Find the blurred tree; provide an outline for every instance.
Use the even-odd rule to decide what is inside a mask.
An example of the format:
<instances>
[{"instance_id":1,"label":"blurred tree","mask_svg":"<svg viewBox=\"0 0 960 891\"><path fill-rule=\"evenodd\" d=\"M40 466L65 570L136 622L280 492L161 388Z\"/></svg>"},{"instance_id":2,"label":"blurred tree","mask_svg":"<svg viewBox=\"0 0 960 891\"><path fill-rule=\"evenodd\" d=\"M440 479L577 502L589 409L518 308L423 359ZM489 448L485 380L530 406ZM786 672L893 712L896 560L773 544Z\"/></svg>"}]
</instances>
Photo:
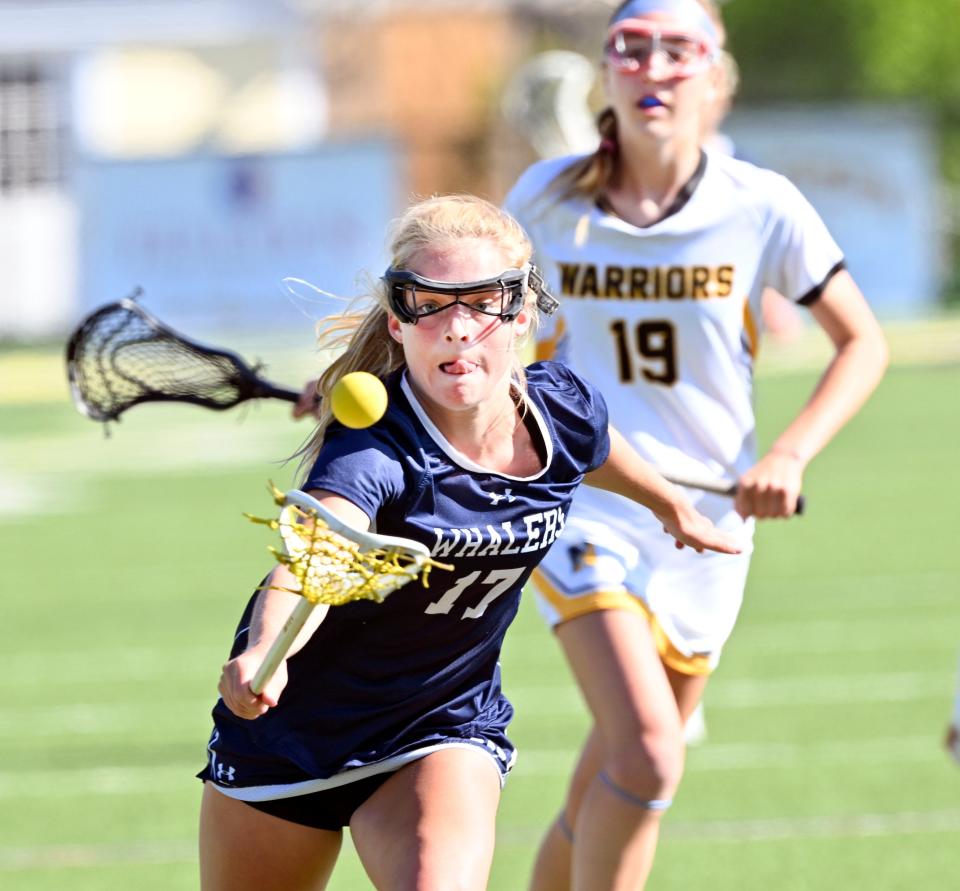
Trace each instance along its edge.
<instances>
[{"instance_id":1,"label":"blurred tree","mask_svg":"<svg viewBox=\"0 0 960 891\"><path fill-rule=\"evenodd\" d=\"M953 271L946 296L951 303L960 303L960 63L960 0L805 0L799 3L777 3L766 0L734 0L723 8L732 50L743 72L741 95L746 102L794 100L918 101L931 111L938 126L941 150L941 169L948 188L945 198L945 227L950 241Z\"/></svg>"},{"instance_id":2,"label":"blurred tree","mask_svg":"<svg viewBox=\"0 0 960 891\"><path fill-rule=\"evenodd\" d=\"M725 5L724 13L734 53L744 72L743 93L748 100L783 99L829 99L833 98L882 99L916 97L933 102L960 102L960 66L956 65L960 33L960 0L806 0L802 3L781 4L762 0L736 0Z\"/></svg>"}]
</instances>

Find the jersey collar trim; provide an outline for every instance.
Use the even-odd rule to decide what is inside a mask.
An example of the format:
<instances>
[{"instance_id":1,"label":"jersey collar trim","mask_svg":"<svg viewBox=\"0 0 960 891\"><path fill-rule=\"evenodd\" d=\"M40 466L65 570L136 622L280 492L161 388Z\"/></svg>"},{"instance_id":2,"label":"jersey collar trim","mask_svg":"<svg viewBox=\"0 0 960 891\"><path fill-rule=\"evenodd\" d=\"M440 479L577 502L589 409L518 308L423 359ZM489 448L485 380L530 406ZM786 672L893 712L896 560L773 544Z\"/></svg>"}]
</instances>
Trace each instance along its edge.
<instances>
[{"instance_id":1,"label":"jersey collar trim","mask_svg":"<svg viewBox=\"0 0 960 891\"><path fill-rule=\"evenodd\" d=\"M406 371L404 371L400 382L402 390L413 410L429 435L447 456L452 461L462 468L471 472L493 475L512 481L523 482L536 480L545 473L553 459L553 442L541 413L535 404L526 395L522 395L526 407L534 419L538 433L543 441L546 451L546 457L543 470L529 477L514 476L482 466L460 452L449 442L431 420L418 400L409 384ZM514 382L514 387L520 393Z\"/></svg>"},{"instance_id":2,"label":"jersey collar trim","mask_svg":"<svg viewBox=\"0 0 960 891\"><path fill-rule=\"evenodd\" d=\"M657 225L680 212L689 202L705 174L707 166L707 154L701 149L698 165L689 179L683 184L672 202L659 217L641 228L647 229ZM598 208L605 213L616 215L603 195L597 201Z\"/></svg>"}]
</instances>

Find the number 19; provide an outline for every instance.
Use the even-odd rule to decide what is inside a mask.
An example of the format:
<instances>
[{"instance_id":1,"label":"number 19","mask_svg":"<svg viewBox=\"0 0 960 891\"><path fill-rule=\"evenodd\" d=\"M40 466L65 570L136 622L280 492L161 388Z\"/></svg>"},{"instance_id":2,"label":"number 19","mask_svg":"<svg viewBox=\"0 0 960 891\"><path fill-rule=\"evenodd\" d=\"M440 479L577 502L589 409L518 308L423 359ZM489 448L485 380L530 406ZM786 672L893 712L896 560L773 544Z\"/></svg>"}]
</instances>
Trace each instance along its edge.
<instances>
[{"instance_id":1,"label":"number 19","mask_svg":"<svg viewBox=\"0 0 960 891\"><path fill-rule=\"evenodd\" d=\"M639 370L644 379L651 382L669 386L677 381L677 368L674 326L667 320L639 322L635 329L636 350L642 358L658 363L652 367L642 365ZM636 372L628 336L628 324L622 320L616 320L610 326L614 336L620 379L622 383L630 383L636 380Z\"/></svg>"}]
</instances>

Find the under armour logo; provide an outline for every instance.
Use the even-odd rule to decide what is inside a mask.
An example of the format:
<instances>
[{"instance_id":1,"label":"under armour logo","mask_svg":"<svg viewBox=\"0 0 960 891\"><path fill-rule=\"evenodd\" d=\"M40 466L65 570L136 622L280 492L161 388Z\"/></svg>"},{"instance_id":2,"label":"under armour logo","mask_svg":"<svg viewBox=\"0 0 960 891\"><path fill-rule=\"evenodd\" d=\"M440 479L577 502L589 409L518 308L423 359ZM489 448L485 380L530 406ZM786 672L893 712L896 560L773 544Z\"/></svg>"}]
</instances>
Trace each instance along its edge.
<instances>
[{"instance_id":1,"label":"under armour logo","mask_svg":"<svg viewBox=\"0 0 960 891\"><path fill-rule=\"evenodd\" d=\"M226 766L222 764L218 764L216 768L217 780L224 780L227 782L233 782L235 778L235 768L232 766Z\"/></svg>"},{"instance_id":2,"label":"under armour logo","mask_svg":"<svg viewBox=\"0 0 960 891\"><path fill-rule=\"evenodd\" d=\"M502 495L495 493L487 493L491 500L491 506L497 506L500 501L504 500L508 503L511 503L516 500L516 496L512 496L512 490L508 487Z\"/></svg>"}]
</instances>

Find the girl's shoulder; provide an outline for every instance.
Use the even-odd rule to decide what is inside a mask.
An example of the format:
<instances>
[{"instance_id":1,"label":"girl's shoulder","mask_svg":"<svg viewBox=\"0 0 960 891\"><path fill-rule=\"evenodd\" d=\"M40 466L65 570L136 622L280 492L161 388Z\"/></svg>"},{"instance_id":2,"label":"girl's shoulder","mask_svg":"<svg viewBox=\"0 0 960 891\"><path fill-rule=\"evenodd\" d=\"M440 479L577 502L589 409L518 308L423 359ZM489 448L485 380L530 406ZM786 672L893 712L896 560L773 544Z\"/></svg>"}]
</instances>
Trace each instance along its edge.
<instances>
[{"instance_id":1,"label":"girl's shoulder","mask_svg":"<svg viewBox=\"0 0 960 891\"><path fill-rule=\"evenodd\" d=\"M534 362L526 370L527 388L529 396L545 413L562 426L581 426L585 421L588 427L597 427L597 419L602 416L603 420L599 426L605 430L607 413L605 399L596 387L564 363L552 360Z\"/></svg>"},{"instance_id":2,"label":"girl's shoulder","mask_svg":"<svg viewBox=\"0 0 960 891\"><path fill-rule=\"evenodd\" d=\"M543 415L560 453L566 455L581 472L594 469L605 461L609 446L607 405L598 389L563 363L548 360L531 364L526 370L528 397Z\"/></svg>"},{"instance_id":3,"label":"girl's shoulder","mask_svg":"<svg viewBox=\"0 0 960 891\"><path fill-rule=\"evenodd\" d=\"M788 210L795 203L805 201L799 189L783 174L744 159L734 157L725 153L707 151L708 174L715 187L724 187L735 194L744 203L767 211Z\"/></svg>"},{"instance_id":4,"label":"girl's shoulder","mask_svg":"<svg viewBox=\"0 0 960 891\"><path fill-rule=\"evenodd\" d=\"M527 386L537 392L567 392L582 392L587 389L595 389L589 384L576 372L564 363L552 360L542 360L531 364L526 368Z\"/></svg>"}]
</instances>

